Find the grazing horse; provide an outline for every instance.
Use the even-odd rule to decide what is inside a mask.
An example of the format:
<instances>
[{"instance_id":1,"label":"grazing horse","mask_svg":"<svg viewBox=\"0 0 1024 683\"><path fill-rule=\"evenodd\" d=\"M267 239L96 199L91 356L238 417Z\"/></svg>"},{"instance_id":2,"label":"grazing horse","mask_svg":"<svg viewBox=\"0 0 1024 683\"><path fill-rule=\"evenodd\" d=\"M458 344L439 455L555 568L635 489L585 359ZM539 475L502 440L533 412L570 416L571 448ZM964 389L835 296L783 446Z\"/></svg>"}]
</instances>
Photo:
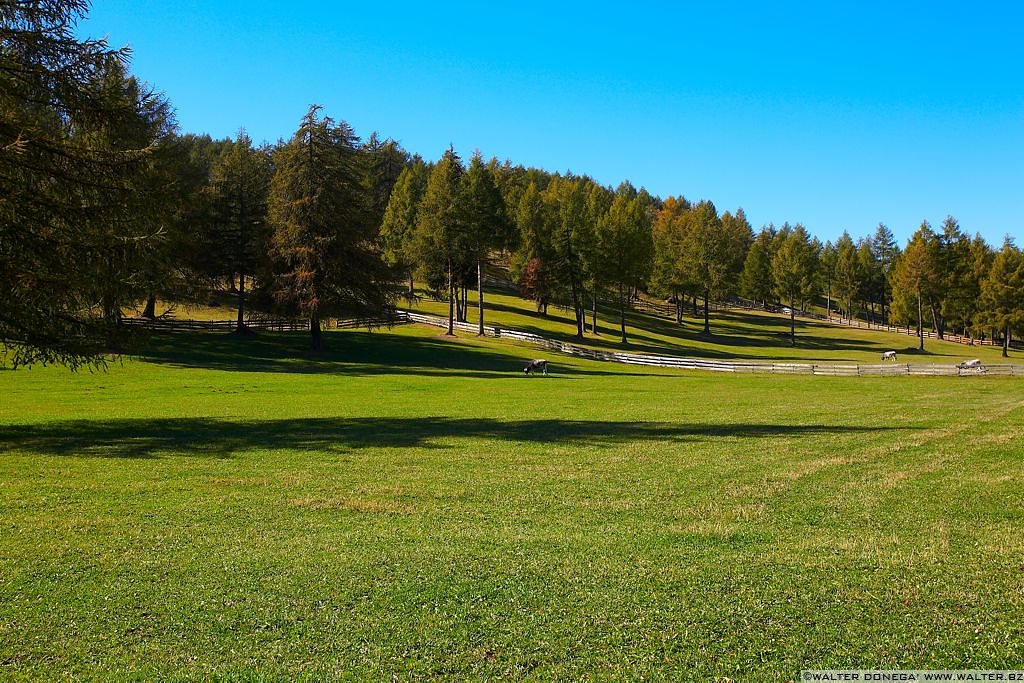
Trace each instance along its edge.
<instances>
[{"instance_id":1,"label":"grazing horse","mask_svg":"<svg viewBox=\"0 0 1024 683\"><path fill-rule=\"evenodd\" d=\"M539 371L546 376L548 373L548 361L540 359L529 361L524 370L524 374L530 374L532 370L535 373Z\"/></svg>"},{"instance_id":2,"label":"grazing horse","mask_svg":"<svg viewBox=\"0 0 1024 683\"><path fill-rule=\"evenodd\" d=\"M985 369L980 359L973 359L971 360L966 360L962 362L957 365L958 369L964 370L968 369L982 371L982 373Z\"/></svg>"},{"instance_id":3,"label":"grazing horse","mask_svg":"<svg viewBox=\"0 0 1024 683\"><path fill-rule=\"evenodd\" d=\"M884 361L890 360L893 361L897 361L897 352L892 350L881 353L881 360Z\"/></svg>"}]
</instances>

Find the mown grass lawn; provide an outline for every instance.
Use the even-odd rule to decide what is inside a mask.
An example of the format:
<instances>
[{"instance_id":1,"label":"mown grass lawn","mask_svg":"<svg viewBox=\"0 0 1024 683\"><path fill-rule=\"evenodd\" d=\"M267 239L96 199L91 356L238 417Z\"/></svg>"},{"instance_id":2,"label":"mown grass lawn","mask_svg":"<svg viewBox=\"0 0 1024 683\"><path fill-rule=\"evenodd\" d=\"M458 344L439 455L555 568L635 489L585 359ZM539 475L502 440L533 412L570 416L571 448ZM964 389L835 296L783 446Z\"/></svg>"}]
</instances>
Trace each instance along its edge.
<instances>
[{"instance_id":1,"label":"mown grass lawn","mask_svg":"<svg viewBox=\"0 0 1024 683\"><path fill-rule=\"evenodd\" d=\"M619 366L552 356L553 377L523 377L521 367L537 350L493 340L443 339L436 330L409 326L391 332L329 332L330 354L310 358L303 335L266 335L243 341L215 335L162 336L147 355L93 374L46 368L0 372L0 678L494 678L498 677L786 680L805 668L999 668L1024 666L1024 387L1019 379L845 378L716 375Z\"/></svg>"}]
</instances>

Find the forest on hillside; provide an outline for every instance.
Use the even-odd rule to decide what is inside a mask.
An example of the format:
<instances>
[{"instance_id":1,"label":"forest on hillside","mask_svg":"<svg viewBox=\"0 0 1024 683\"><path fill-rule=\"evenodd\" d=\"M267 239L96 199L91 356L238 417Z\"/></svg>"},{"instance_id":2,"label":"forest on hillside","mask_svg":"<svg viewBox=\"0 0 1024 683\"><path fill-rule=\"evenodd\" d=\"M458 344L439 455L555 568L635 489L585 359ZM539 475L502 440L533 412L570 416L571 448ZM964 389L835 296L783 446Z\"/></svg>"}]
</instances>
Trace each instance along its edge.
<instances>
[{"instance_id":1,"label":"forest on hillside","mask_svg":"<svg viewBox=\"0 0 1024 683\"><path fill-rule=\"evenodd\" d=\"M333 315L383 315L412 293L414 280L426 283L433 295L449 302L449 321L467 319L469 298L476 296L481 330L485 312L483 280L487 264L499 260L542 313L553 303L573 310L577 336L583 337L587 314L600 306L618 310L626 341L625 313L639 291L675 303L678 322L688 298L704 310L704 332L713 332L709 303L739 296L796 310L820 305L842 316L945 332L1001 338L1005 352L1012 337L1024 335L1024 255L1010 238L994 246L963 229L951 215L937 229L924 221L903 246L885 224L823 244L806 225L750 226L742 209L720 212L712 202L678 196L657 197L625 180L613 189L583 175L555 172L473 154L467 163L451 148L436 160L426 160L376 132L363 139L348 124L311 105L289 138L257 146L242 128L232 140L178 130L170 100L130 71L129 55L98 40L80 39L73 29L88 7L82 0L0 3L0 284L0 334L14 365L55 362L78 366L131 343L123 312L138 307L144 316L156 316L156 301L201 302L220 290L236 293L238 330L244 333L247 308L308 319L314 349L323 348L322 320Z\"/></svg>"}]
</instances>

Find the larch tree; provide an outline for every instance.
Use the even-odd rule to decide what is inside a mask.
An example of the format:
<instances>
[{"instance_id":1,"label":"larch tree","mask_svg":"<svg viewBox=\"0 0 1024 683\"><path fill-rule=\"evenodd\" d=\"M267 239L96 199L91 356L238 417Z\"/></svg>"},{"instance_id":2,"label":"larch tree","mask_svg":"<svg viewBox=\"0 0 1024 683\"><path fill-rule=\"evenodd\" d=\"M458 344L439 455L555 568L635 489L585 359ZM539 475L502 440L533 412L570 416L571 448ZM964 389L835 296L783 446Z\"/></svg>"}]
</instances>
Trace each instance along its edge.
<instances>
[{"instance_id":1,"label":"larch tree","mask_svg":"<svg viewBox=\"0 0 1024 683\"><path fill-rule=\"evenodd\" d=\"M863 276L856 246L848 232L844 231L835 244L836 258L834 273L834 287L836 295L848 321L853 319L854 310L863 286Z\"/></svg>"},{"instance_id":2,"label":"larch tree","mask_svg":"<svg viewBox=\"0 0 1024 683\"><path fill-rule=\"evenodd\" d=\"M576 326L576 337L583 339L585 314L584 291L589 253L594 247L594 228L589 219L586 206L587 196L586 185L580 178L566 177L552 182L545 193L545 199L553 225L551 242L554 259L554 270L557 280L567 291L574 314Z\"/></svg>"},{"instance_id":3,"label":"larch tree","mask_svg":"<svg viewBox=\"0 0 1024 683\"><path fill-rule=\"evenodd\" d=\"M791 345L796 346L795 331L795 311L799 302L812 296L816 288L816 256L808 233L800 224L785 234L778 246L772 262L772 270L775 290L780 299L788 302L790 311Z\"/></svg>"},{"instance_id":4,"label":"larch tree","mask_svg":"<svg viewBox=\"0 0 1024 683\"><path fill-rule=\"evenodd\" d=\"M714 204L709 201L702 201L695 205L687 214L690 224L683 243L683 250L687 278L702 296L704 321L703 334L710 334L709 312L710 300L714 298L724 298L731 293L736 284L750 236L748 226L745 235L739 231L727 230L718 215Z\"/></svg>"},{"instance_id":5,"label":"larch tree","mask_svg":"<svg viewBox=\"0 0 1024 683\"><path fill-rule=\"evenodd\" d=\"M516 222L519 232L520 249L518 255L520 264L515 270L519 271L519 283L522 293L535 302L539 313L546 316L548 306L555 294L556 286L554 267L554 250L552 245L551 222L546 219L546 208L542 193L538 189L535 183L531 181L520 198L516 214Z\"/></svg>"},{"instance_id":6,"label":"larch tree","mask_svg":"<svg viewBox=\"0 0 1024 683\"><path fill-rule=\"evenodd\" d=\"M267 204L272 172L270 157L267 150L254 148L244 129L240 129L234 141L213 164L208 192L212 209L212 215L224 270L227 274L238 277L238 299L236 333L243 334L248 332L245 322L246 280L260 269L260 262L268 255L270 235L267 219Z\"/></svg>"},{"instance_id":7,"label":"larch tree","mask_svg":"<svg viewBox=\"0 0 1024 683\"><path fill-rule=\"evenodd\" d=\"M653 244L650 219L641 196L625 183L617 190L609 209L596 224L596 260L601 280L617 289L617 299L620 317L621 344L627 344L626 323L626 310L629 304L630 287L649 273L653 251Z\"/></svg>"},{"instance_id":8,"label":"larch tree","mask_svg":"<svg viewBox=\"0 0 1024 683\"><path fill-rule=\"evenodd\" d=\"M322 319L331 314L379 315L393 306L389 269L383 261L375 241L377 230L368 201L356 135L346 123L320 116L321 106L313 105L302 119L298 129L289 141L276 151L274 159L276 169L270 187L268 213L273 232L273 250L279 262L278 300L309 319L312 346L313 351L323 351Z\"/></svg>"},{"instance_id":9,"label":"larch tree","mask_svg":"<svg viewBox=\"0 0 1024 683\"><path fill-rule=\"evenodd\" d=\"M404 168L398 177L390 196L382 221L380 236L384 256L389 265L408 276L408 297L411 301L414 295L414 272L417 262L417 257L414 237L418 220L419 206L425 191L430 169L421 159L416 158Z\"/></svg>"},{"instance_id":10,"label":"larch tree","mask_svg":"<svg viewBox=\"0 0 1024 683\"><path fill-rule=\"evenodd\" d=\"M766 304L773 294L771 264L773 253L773 238L772 229L766 226L761 229L751 244L746 256L739 278L739 290L741 295L752 301Z\"/></svg>"},{"instance_id":11,"label":"larch tree","mask_svg":"<svg viewBox=\"0 0 1024 683\"><path fill-rule=\"evenodd\" d=\"M663 294L668 294L675 307L676 324L682 324L682 312L685 292L691 289L688 272L685 266L685 258L684 245L687 232L691 224L686 217L692 206L683 196L667 198L655 216L652 227L652 233L654 249L651 280L654 287Z\"/></svg>"},{"instance_id":12,"label":"larch tree","mask_svg":"<svg viewBox=\"0 0 1024 683\"><path fill-rule=\"evenodd\" d=\"M421 268L434 269L441 268L445 271L449 309L447 334L454 335L457 270L463 265L469 245L466 209L463 194L463 177L465 173L461 160L453 148L449 148L432 169L418 210L415 242Z\"/></svg>"},{"instance_id":13,"label":"larch tree","mask_svg":"<svg viewBox=\"0 0 1024 683\"><path fill-rule=\"evenodd\" d=\"M1000 251L996 253L988 277L982 282L981 293L980 318L991 327L1000 331L1003 337L1002 352L1003 357L1008 357L1011 338L1014 333L1024 334L1024 255L1007 236Z\"/></svg>"},{"instance_id":14,"label":"larch tree","mask_svg":"<svg viewBox=\"0 0 1024 683\"><path fill-rule=\"evenodd\" d=\"M476 277L478 304L478 335L484 335L484 314L483 267L492 250L507 246L511 240L511 224L506 215L504 202L491 170L484 162L478 150L472 157L463 181L464 185L463 192L466 214L467 242L471 258L476 268Z\"/></svg>"},{"instance_id":15,"label":"larch tree","mask_svg":"<svg viewBox=\"0 0 1024 683\"><path fill-rule=\"evenodd\" d=\"M916 315L909 316L916 320L919 343L919 350L924 351L923 311L924 303L934 292L941 275L938 262L937 237L927 222L923 222L919 229L911 236L906 248L894 266L892 278L893 291L901 296L901 303L911 300L916 302ZM907 317L904 311L902 317Z\"/></svg>"},{"instance_id":16,"label":"larch tree","mask_svg":"<svg viewBox=\"0 0 1024 683\"><path fill-rule=\"evenodd\" d=\"M871 247L881 270L881 282L879 283L881 295L882 319L884 324L889 324L889 305L892 297L890 284L891 276L895 263L901 252L898 244L893 233L884 223L880 223L871 239Z\"/></svg>"},{"instance_id":17,"label":"larch tree","mask_svg":"<svg viewBox=\"0 0 1024 683\"><path fill-rule=\"evenodd\" d=\"M111 252L147 251L155 240L148 219L143 226L128 209L148 187L154 138L137 138L138 146L116 145L107 133L143 116L138 98L114 97L104 83L115 73L126 74L127 50L111 50L105 41L77 37L76 26L89 7L85 0L41 0L3 3L0 13L0 280L6 289L0 299L0 338L6 340L13 365L58 362L72 367L101 361L101 353L108 346L118 315L113 297L101 295L115 283L138 290L143 280L135 265ZM108 316L95 316L97 291L108 305ZM111 260L119 261L116 276L110 266Z\"/></svg>"}]
</instances>

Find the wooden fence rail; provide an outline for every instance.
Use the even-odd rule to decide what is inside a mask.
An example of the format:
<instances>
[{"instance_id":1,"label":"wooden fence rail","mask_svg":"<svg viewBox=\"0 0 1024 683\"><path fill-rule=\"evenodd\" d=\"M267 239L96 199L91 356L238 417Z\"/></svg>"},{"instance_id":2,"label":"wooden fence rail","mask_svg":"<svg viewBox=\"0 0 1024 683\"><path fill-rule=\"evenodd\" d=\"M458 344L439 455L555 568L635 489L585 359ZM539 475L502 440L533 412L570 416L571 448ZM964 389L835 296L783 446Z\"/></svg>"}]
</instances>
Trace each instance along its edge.
<instances>
[{"instance_id":1,"label":"wooden fence rail","mask_svg":"<svg viewBox=\"0 0 1024 683\"><path fill-rule=\"evenodd\" d=\"M921 375L926 376L970 376L997 375L1024 377L1024 365L1002 364L985 365L977 368L965 368L952 364L898 364L894 363L869 365L762 361L744 360L735 361L702 359L596 350L561 341L548 339L535 334L499 327L485 327L485 334L525 342L570 355L596 360L650 366L718 372L864 377L876 376L883 377ZM408 321L445 328L448 324L448 319L412 312L404 312ZM455 322L453 327L462 331L475 332L479 329L475 324Z\"/></svg>"}]
</instances>

